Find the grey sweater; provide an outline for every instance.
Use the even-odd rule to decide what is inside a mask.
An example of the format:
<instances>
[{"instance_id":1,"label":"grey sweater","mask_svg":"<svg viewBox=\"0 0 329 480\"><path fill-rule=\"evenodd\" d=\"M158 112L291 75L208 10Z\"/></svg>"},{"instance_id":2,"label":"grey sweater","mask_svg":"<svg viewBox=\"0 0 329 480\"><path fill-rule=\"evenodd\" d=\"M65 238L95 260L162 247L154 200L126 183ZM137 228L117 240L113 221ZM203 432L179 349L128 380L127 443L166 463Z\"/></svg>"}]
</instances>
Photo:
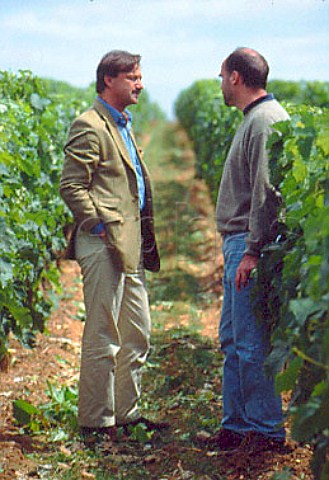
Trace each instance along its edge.
<instances>
[{"instance_id":1,"label":"grey sweater","mask_svg":"<svg viewBox=\"0 0 329 480\"><path fill-rule=\"evenodd\" d=\"M247 112L242 123L236 133L226 160L218 194L216 212L217 228L220 233L248 232L246 253L258 256L262 247L274 238L276 229L278 208L281 202L281 196L270 183L268 168L268 152L266 146L267 140L273 131L272 124L289 119L288 114L274 98L258 104Z\"/></svg>"}]
</instances>

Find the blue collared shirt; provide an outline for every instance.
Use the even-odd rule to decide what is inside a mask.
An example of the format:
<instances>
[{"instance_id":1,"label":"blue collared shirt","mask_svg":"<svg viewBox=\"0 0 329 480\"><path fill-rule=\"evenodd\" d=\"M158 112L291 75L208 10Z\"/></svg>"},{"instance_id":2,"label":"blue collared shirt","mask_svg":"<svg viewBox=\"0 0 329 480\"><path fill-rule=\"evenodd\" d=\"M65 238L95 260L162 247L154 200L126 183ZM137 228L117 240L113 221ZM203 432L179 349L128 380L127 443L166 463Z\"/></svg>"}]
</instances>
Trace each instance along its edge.
<instances>
[{"instance_id":1,"label":"blue collared shirt","mask_svg":"<svg viewBox=\"0 0 329 480\"><path fill-rule=\"evenodd\" d=\"M132 124L132 117L131 113L126 109L125 112L127 119L125 118L123 114L103 100L102 98L98 97L98 100L107 108L117 125L127 148L131 159L136 171L138 191L139 193L139 202L140 210L142 211L145 205L145 185L144 178L140 162L137 154L136 149L131 137L130 132Z\"/></svg>"}]
</instances>

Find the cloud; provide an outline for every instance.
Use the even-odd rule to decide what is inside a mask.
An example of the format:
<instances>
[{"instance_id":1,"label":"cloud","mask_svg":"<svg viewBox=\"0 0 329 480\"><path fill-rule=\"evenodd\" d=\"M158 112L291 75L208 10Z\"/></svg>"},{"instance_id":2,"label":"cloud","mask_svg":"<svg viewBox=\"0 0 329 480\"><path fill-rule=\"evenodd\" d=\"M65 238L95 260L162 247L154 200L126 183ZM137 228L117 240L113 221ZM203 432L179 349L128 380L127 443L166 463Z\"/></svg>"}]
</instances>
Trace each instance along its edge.
<instances>
[{"instance_id":1,"label":"cloud","mask_svg":"<svg viewBox=\"0 0 329 480\"><path fill-rule=\"evenodd\" d=\"M40 0L12 0L0 3L0 28L2 33L0 43L0 66L5 69L29 68L36 74L68 81L79 86L85 86L94 80L97 63L105 52L114 48L120 48L142 54L143 75L147 89L154 100L158 100L168 110L182 88L187 88L195 79L216 77L222 60L237 46L250 46L261 51L269 61L272 73L278 78L301 79L329 79L329 69L327 60L328 40L329 0L263 0L255 5L254 0L116 0L57 0L51 3Z\"/></svg>"}]
</instances>

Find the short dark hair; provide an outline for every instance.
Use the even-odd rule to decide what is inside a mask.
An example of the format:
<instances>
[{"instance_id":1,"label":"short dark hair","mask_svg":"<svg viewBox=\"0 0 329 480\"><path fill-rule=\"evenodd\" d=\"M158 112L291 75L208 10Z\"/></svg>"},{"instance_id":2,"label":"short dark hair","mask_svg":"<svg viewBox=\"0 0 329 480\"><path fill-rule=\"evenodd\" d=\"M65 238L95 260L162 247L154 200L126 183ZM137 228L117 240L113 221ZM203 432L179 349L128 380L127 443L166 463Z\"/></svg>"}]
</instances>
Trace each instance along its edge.
<instances>
[{"instance_id":1,"label":"short dark hair","mask_svg":"<svg viewBox=\"0 0 329 480\"><path fill-rule=\"evenodd\" d=\"M269 72L269 67L267 62L263 56L254 50L243 47L241 48L237 48L225 61L225 67L229 74L236 70L242 77L246 86L252 88L266 88L268 74Z\"/></svg>"},{"instance_id":2,"label":"short dark hair","mask_svg":"<svg viewBox=\"0 0 329 480\"><path fill-rule=\"evenodd\" d=\"M102 58L97 68L96 79L96 89L97 93L102 93L105 88L104 77L107 76L114 78L118 76L119 73L124 72L131 72L135 66L140 64L141 56L137 54L132 54L126 51L118 50L114 50L105 54Z\"/></svg>"}]
</instances>

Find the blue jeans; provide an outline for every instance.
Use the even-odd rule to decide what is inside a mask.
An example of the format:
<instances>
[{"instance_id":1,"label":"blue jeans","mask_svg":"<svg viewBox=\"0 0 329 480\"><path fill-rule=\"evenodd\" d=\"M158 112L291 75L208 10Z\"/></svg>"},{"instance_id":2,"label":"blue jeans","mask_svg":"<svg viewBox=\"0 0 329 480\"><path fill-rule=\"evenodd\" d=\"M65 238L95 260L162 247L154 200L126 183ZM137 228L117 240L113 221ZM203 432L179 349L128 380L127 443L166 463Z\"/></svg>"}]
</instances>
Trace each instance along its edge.
<instances>
[{"instance_id":1,"label":"blue jeans","mask_svg":"<svg viewBox=\"0 0 329 480\"><path fill-rule=\"evenodd\" d=\"M220 338L221 348L225 356L223 378L223 410L222 427L244 435L249 431L257 432L276 439L285 439L285 431L282 425L283 421L281 399L275 394L273 378L265 377L263 370L263 364L268 352L269 340L265 338L265 330L253 314L250 295L252 286L252 281L238 292L235 286L235 277L237 268L245 251L245 233L226 236L223 243L224 265L224 296L220 326Z\"/></svg>"}]
</instances>

